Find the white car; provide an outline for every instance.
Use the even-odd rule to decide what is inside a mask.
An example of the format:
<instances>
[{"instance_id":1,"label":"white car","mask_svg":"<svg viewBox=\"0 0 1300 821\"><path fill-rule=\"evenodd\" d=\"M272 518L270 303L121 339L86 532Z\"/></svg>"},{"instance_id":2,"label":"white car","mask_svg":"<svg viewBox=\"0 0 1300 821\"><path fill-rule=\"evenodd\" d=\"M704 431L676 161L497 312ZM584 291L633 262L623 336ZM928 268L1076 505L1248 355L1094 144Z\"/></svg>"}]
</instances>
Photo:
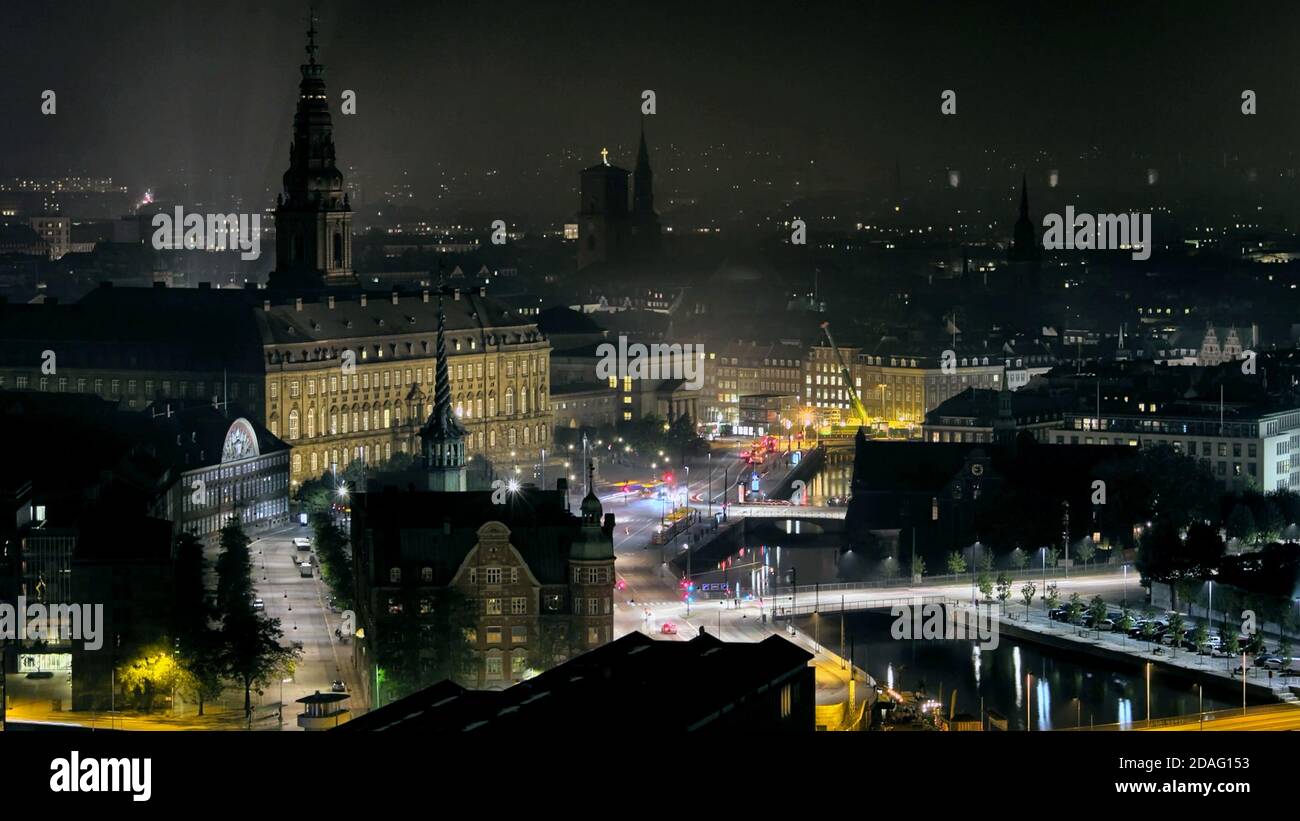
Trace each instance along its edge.
<instances>
[{"instance_id":1,"label":"white car","mask_svg":"<svg viewBox=\"0 0 1300 821\"><path fill-rule=\"evenodd\" d=\"M256 610L263 610L265 606L263 599L259 598L255 598L253 602L252 607Z\"/></svg>"},{"instance_id":2,"label":"white car","mask_svg":"<svg viewBox=\"0 0 1300 821\"><path fill-rule=\"evenodd\" d=\"M311 539L304 537L297 537L293 539L293 544L296 549L303 550L311 549Z\"/></svg>"}]
</instances>

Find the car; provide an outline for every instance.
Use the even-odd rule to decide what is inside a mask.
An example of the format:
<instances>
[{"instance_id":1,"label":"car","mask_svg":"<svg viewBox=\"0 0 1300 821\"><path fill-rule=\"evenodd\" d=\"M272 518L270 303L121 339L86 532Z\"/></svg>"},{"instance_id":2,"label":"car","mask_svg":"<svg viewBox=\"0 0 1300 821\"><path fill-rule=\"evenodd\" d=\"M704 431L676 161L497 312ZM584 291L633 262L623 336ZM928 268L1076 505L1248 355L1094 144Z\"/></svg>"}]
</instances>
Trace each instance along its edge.
<instances>
[{"instance_id":1,"label":"car","mask_svg":"<svg viewBox=\"0 0 1300 821\"><path fill-rule=\"evenodd\" d=\"M313 576L313 567L310 562L304 562L298 565L301 578L302 577L309 578Z\"/></svg>"},{"instance_id":2,"label":"car","mask_svg":"<svg viewBox=\"0 0 1300 821\"><path fill-rule=\"evenodd\" d=\"M1095 622L1091 617L1086 619L1085 624L1089 629L1100 630L1112 630L1115 623L1113 619L1109 618L1103 618Z\"/></svg>"},{"instance_id":3,"label":"car","mask_svg":"<svg viewBox=\"0 0 1300 821\"><path fill-rule=\"evenodd\" d=\"M1068 619L1068 609L1063 607L1057 607L1049 611L1048 615L1050 620L1060 621L1064 621Z\"/></svg>"},{"instance_id":4,"label":"car","mask_svg":"<svg viewBox=\"0 0 1300 821\"><path fill-rule=\"evenodd\" d=\"M306 550L311 548L311 539L304 537L297 537L293 539L293 546L300 550Z\"/></svg>"},{"instance_id":5,"label":"car","mask_svg":"<svg viewBox=\"0 0 1300 821\"><path fill-rule=\"evenodd\" d=\"M34 671L26 674L26 679L49 679L54 677L53 672L47 671Z\"/></svg>"},{"instance_id":6,"label":"car","mask_svg":"<svg viewBox=\"0 0 1300 821\"><path fill-rule=\"evenodd\" d=\"M666 635L677 635L677 626L671 622L666 622L661 626L660 633Z\"/></svg>"},{"instance_id":7,"label":"car","mask_svg":"<svg viewBox=\"0 0 1300 821\"><path fill-rule=\"evenodd\" d=\"M265 607L263 599L257 598L253 600L252 608L256 610L263 610Z\"/></svg>"},{"instance_id":8,"label":"car","mask_svg":"<svg viewBox=\"0 0 1300 821\"><path fill-rule=\"evenodd\" d=\"M1261 654L1254 657L1254 666L1274 670L1280 670L1283 666L1283 659L1279 656L1272 654Z\"/></svg>"},{"instance_id":9,"label":"car","mask_svg":"<svg viewBox=\"0 0 1300 821\"><path fill-rule=\"evenodd\" d=\"M346 683L340 679L338 680L334 680L331 684L331 691L337 693L343 693L347 692L347 688Z\"/></svg>"}]
</instances>

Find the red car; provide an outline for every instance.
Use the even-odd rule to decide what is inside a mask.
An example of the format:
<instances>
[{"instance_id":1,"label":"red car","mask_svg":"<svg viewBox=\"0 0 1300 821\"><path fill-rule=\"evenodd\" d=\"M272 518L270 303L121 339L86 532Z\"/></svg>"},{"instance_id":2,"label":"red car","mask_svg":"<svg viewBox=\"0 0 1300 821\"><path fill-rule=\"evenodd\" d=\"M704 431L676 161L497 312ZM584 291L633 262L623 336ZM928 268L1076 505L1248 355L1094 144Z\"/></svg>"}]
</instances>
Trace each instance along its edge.
<instances>
[{"instance_id":1,"label":"red car","mask_svg":"<svg viewBox=\"0 0 1300 821\"><path fill-rule=\"evenodd\" d=\"M626 588L626 583L624 579L618 579L615 585L615 590L621 591Z\"/></svg>"},{"instance_id":2,"label":"red car","mask_svg":"<svg viewBox=\"0 0 1300 821\"><path fill-rule=\"evenodd\" d=\"M675 624L671 622L665 622L661 628L661 633L667 635L673 635L677 634L677 628Z\"/></svg>"}]
</instances>

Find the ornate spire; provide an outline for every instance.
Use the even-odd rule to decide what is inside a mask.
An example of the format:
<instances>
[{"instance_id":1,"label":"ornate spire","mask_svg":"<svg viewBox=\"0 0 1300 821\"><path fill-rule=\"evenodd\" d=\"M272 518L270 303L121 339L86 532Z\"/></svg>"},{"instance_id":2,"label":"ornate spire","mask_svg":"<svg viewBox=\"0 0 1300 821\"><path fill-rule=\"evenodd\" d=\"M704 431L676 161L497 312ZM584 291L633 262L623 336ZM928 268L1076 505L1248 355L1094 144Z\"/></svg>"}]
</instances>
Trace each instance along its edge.
<instances>
[{"instance_id":1,"label":"ornate spire","mask_svg":"<svg viewBox=\"0 0 1300 821\"><path fill-rule=\"evenodd\" d=\"M440 264L438 280L438 314L437 323L435 401L431 415L419 432L430 489L441 491L464 491L466 487L464 441L466 434L455 415L452 405L445 342L445 315L443 297L443 278Z\"/></svg>"},{"instance_id":2,"label":"ornate spire","mask_svg":"<svg viewBox=\"0 0 1300 821\"><path fill-rule=\"evenodd\" d=\"M645 135L644 118L642 116L638 154L633 176L633 213L643 220L648 220L654 216L653 177Z\"/></svg>"},{"instance_id":3,"label":"ornate spire","mask_svg":"<svg viewBox=\"0 0 1300 821\"><path fill-rule=\"evenodd\" d=\"M316 65L316 59L317 46L315 42L315 38L317 31L315 25L316 19L313 5L309 7L309 28L307 32L308 38L308 42L305 50L309 58L308 64L313 66Z\"/></svg>"},{"instance_id":4,"label":"ornate spire","mask_svg":"<svg viewBox=\"0 0 1300 821\"><path fill-rule=\"evenodd\" d=\"M441 263L440 262L438 277L438 305L436 342L435 399L432 413L426 425L427 436L434 436L440 441L448 441L452 439L463 439L465 432L456 417L453 409L446 350L445 333L445 313L443 292L444 282Z\"/></svg>"}]
</instances>

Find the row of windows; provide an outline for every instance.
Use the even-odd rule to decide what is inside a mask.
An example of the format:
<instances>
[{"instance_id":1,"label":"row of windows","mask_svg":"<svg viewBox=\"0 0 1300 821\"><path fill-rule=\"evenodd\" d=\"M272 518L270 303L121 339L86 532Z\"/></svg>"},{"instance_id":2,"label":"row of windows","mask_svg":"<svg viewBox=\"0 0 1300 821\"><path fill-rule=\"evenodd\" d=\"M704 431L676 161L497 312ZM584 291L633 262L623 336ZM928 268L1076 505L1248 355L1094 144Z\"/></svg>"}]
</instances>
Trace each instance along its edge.
<instances>
[{"instance_id":1,"label":"row of windows","mask_svg":"<svg viewBox=\"0 0 1300 821\"><path fill-rule=\"evenodd\" d=\"M573 602L573 615L607 615L612 613L612 599L607 597L598 597L586 598L574 597Z\"/></svg>"},{"instance_id":2,"label":"row of windows","mask_svg":"<svg viewBox=\"0 0 1300 821\"><path fill-rule=\"evenodd\" d=\"M368 371L348 375L288 380L287 390L289 399L299 398L304 388L308 396L323 395L327 392L336 393L349 390L349 375L351 379L350 390L355 391L361 390L403 388L415 384L434 384L434 366L424 368L388 369L376 372ZM448 364L449 380L484 379L484 361L470 363ZM519 360L518 374L522 376L545 375L545 357L531 357ZM516 360L510 359L505 362L504 370L506 378L516 377ZM487 378L496 379L497 364L494 358L486 363ZM271 399L278 399L280 391L278 379L270 383L269 394Z\"/></svg>"},{"instance_id":3,"label":"row of windows","mask_svg":"<svg viewBox=\"0 0 1300 821\"><path fill-rule=\"evenodd\" d=\"M572 579L574 584L609 584L613 582L610 576L611 569L607 567L574 567L572 573Z\"/></svg>"},{"instance_id":4,"label":"row of windows","mask_svg":"<svg viewBox=\"0 0 1300 821\"><path fill-rule=\"evenodd\" d=\"M55 377L41 376L36 379L35 386L38 391L67 393L72 388L78 393L92 392L97 395L109 398L125 396L152 399L155 395L155 386L159 389L161 396L167 398L172 396L173 380L109 379L59 376ZM240 399L240 382L227 383L198 381L193 383L193 398L209 398L209 390L215 393L223 393L228 390L230 399ZM21 391L31 389L33 384L28 375L16 375L14 389ZM175 383L180 398L191 398L191 381L181 380ZM256 383L247 383L245 389L249 399L257 399ZM0 390L8 390L8 377L0 374ZM126 394L121 393L125 384Z\"/></svg>"},{"instance_id":5,"label":"row of windows","mask_svg":"<svg viewBox=\"0 0 1300 821\"><path fill-rule=\"evenodd\" d=\"M517 583L519 576L519 567L506 568L496 567L485 567L483 571L483 580L486 585L501 585L507 577L510 583ZM479 573L479 568L469 568L469 583L474 584L478 583Z\"/></svg>"}]
</instances>

